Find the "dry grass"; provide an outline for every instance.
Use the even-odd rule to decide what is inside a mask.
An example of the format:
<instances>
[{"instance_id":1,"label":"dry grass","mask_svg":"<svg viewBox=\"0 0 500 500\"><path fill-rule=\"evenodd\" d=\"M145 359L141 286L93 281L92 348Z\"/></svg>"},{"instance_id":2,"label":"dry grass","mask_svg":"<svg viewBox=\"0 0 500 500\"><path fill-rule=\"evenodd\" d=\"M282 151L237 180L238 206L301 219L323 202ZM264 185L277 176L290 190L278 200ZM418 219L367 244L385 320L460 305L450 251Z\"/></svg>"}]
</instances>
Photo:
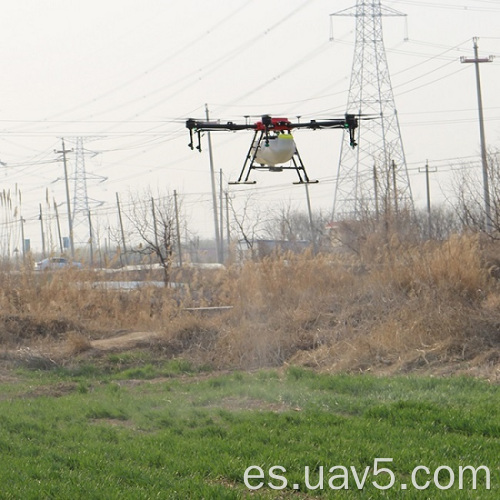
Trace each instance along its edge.
<instances>
[{"instance_id":1,"label":"dry grass","mask_svg":"<svg viewBox=\"0 0 500 500\"><path fill-rule=\"evenodd\" d=\"M69 355L77 355L83 352L90 350L92 347L91 343L88 337L82 333L76 332L69 332L66 338L66 353Z\"/></svg>"},{"instance_id":2,"label":"dry grass","mask_svg":"<svg viewBox=\"0 0 500 500\"><path fill-rule=\"evenodd\" d=\"M286 255L232 267L225 271L191 272L178 279L186 282L186 288L179 290L147 288L131 292L93 289L80 283L91 283L96 277L79 273L36 274L28 270L19 274L7 273L0 274L0 341L5 349L46 342L65 342L67 356L76 356L90 349L92 339L105 338L120 331L153 331L160 334L149 348L160 356L181 357L217 368L251 368L296 363L332 371L380 371L443 370L449 366L472 367L481 365L498 374L500 355L500 287L488 272L496 248L482 244L476 236L457 236L446 241L421 244L404 243L394 237L384 242L367 239L358 260L350 256ZM208 316L186 311L185 307L231 305L233 309Z\"/></svg>"}]
</instances>

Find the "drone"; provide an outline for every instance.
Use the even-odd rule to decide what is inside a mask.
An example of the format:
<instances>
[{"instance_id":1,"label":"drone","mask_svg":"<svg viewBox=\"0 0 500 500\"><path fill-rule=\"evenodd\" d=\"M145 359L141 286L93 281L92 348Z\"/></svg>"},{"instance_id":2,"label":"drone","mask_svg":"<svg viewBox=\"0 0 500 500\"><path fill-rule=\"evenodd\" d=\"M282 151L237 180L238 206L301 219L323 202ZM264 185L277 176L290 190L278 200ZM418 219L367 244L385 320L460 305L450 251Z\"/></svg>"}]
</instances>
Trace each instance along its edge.
<instances>
[{"instance_id":1,"label":"drone","mask_svg":"<svg viewBox=\"0 0 500 500\"><path fill-rule=\"evenodd\" d=\"M196 149L201 152L201 136L202 132L253 130L254 134L238 180L229 184L253 184L257 182L249 180L252 170L266 170L272 172L281 172L285 170L296 170L299 180L293 184L317 183L317 180L310 180L307 173L291 132L294 129L341 129L349 131L350 147L356 147L355 132L358 126L358 115L346 114L344 118L339 118L319 121L313 120L306 122L292 122L287 118L275 118L268 115L262 116L260 121L253 123L236 123L231 121L224 123L217 121L203 121L189 118L186 122L186 126L189 130L190 138L189 148ZM197 137L197 146L194 145L194 137L195 133Z\"/></svg>"}]
</instances>

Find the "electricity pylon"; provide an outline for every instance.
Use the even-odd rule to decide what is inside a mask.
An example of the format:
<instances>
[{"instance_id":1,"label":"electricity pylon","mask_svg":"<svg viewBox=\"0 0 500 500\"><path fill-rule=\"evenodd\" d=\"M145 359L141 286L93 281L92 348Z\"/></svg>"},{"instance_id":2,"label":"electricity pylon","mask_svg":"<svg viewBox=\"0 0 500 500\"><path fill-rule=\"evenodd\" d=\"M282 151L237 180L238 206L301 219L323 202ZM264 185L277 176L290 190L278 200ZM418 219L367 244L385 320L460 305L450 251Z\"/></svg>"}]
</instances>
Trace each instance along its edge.
<instances>
[{"instance_id":1,"label":"electricity pylon","mask_svg":"<svg viewBox=\"0 0 500 500\"><path fill-rule=\"evenodd\" d=\"M75 137L76 144L74 150L75 154L74 181L74 194L73 198L72 225L75 228L80 225L88 226L89 235L91 240L92 236L92 229L90 217L90 209L99 206L102 202L89 198L87 188L87 181L90 179L102 182L107 179L105 177L87 173L85 163L85 157L87 153L94 156L98 153L86 151L83 145L83 137Z\"/></svg>"},{"instance_id":2,"label":"electricity pylon","mask_svg":"<svg viewBox=\"0 0 500 500\"><path fill-rule=\"evenodd\" d=\"M76 137L76 145L74 149L75 154L74 185L73 208L72 214L73 218L73 228L77 222L81 222L82 216L83 215L86 221L89 208L89 204L87 188L87 176L85 164L85 154L83 146L83 137Z\"/></svg>"},{"instance_id":3,"label":"electricity pylon","mask_svg":"<svg viewBox=\"0 0 500 500\"><path fill-rule=\"evenodd\" d=\"M367 210L378 215L379 210L394 210L396 213L404 207L413 210L413 201L398 119L383 39L382 16L405 16L392 8L383 7L380 0L357 0L356 6L337 12L331 16L350 16L356 18L356 37L347 107L347 112L360 115L360 125L357 130L357 148L351 149L347 136L343 139L338 167L334 197L333 212L333 219L357 219ZM363 115L369 115L370 120L363 120Z\"/></svg>"}]
</instances>

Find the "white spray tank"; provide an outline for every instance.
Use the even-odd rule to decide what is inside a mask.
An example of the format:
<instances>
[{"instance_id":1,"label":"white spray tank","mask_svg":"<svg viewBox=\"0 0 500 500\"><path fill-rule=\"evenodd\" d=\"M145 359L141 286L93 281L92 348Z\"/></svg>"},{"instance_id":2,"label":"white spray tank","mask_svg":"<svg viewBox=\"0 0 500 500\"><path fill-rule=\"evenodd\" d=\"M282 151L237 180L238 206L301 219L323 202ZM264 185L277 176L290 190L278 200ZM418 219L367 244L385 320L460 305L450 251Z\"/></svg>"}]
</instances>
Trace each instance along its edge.
<instances>
[{"instance_id":1,"label":"white spray tank","mask_svg":"<svg viewBox=\"0 0 500 500\"><path fill-rule=\"evenodd\" d=\"M276 135L270 136L261 140L257 147L255 161L262 165L267 165L271 167L288 162L293 156L296 150L296 146L293 137L290 133L279 133Z\"/></svg>"}]
</instances>

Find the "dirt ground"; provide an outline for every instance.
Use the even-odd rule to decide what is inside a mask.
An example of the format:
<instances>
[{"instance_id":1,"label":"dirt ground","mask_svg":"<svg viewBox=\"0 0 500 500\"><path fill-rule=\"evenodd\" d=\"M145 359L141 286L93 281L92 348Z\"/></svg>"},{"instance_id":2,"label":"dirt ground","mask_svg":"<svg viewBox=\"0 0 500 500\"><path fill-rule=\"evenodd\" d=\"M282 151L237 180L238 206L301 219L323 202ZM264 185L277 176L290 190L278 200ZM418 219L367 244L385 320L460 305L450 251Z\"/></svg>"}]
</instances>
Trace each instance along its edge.
<instances>
[{"instance_id":1,"label":"dirt ground","mask_svg":"<svg viewBox=\"0 0 500 500\"><path fill-rule=\"evenodd\" d=\"M54 340L0 351L0 382L15 381L16 377L10 369L14 366L22 366L38 369L47 369L82 362L103 362L107 355L128 353L149 352L155 360L168 359L179 357L190 361L190 352L169 355L166 341L160 333L143 331L119 331L108 337L91 340L77 334L69 334L66 339ZM432 354L423 352L412 362L386 364L378 359L362 369L348 370L354 373L367 373L377 375L401 375L416 374L441 377L465 375L486 379L494 383L500 383L500 350L493 348L469 360L451 359L445 362L439 359L433 359ZM307 350L296 353L290 361L281 366L298 365L324 372L334 373L341 371L334 366L319 366L313 361L316 355L314 351ZM158 356L158 344L163 346L164 354ZM214 372L221 373L215 367ZM276 367L261 367L263 368L282 368Z\"/></svg>"}]
</instances>

